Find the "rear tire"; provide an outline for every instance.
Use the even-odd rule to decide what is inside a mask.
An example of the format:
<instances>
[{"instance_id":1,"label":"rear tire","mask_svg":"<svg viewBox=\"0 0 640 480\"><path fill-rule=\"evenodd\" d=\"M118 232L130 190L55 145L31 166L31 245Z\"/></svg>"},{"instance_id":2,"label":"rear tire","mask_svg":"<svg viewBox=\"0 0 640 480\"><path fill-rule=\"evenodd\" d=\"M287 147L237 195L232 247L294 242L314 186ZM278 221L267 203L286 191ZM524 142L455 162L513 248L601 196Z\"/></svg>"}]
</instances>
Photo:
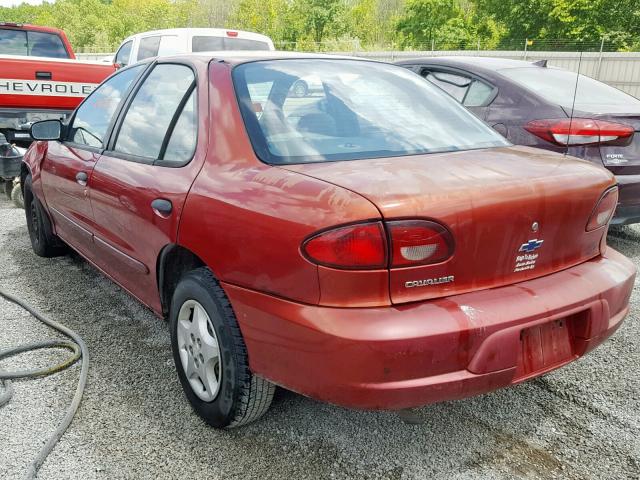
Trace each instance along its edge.
<instances>
[{"instance_id":1,"label":"rear tire","mask_svg":"<svg viewBox=\"0 0 640 480\"><path fill-rule=\"evenodd\" d=\"M19 183L14 185L12 190L11 193L11 199L16 207L22 209L24 208L24 200L21 186Z\"/></svg>"},{"instance_id":2,"label":"rear tire","mask_svg":"<svg viewBox=\"0 0 640 480\"><path fill-rule=\"evenodd\" d=\"M27 226L33 251L39 256L47 258L63 255L66 251L66 247L62 241L52 233L52 227L48 216L38 199L33 195L31 175L28 175L25 181L24 190L24 198Z\"/></svg>"},{"instance_id":3,"label":"rear tire","mask_svg":"<svg viewBox=\"0 0 640 480\"><path fill-rule=\"evenodd\" d=\"M208 268L199 268L186 274L179 282L174 293L170 310L171 341L174 361L183 390L196 413L210 425L217 428L233 428L247 424L261 417L269 409L275 390L275 385L253 374L249 368L247 349L230 303L221 287ZM212 354L217 349L218 355Z\"/></svg>"}]
</instances>

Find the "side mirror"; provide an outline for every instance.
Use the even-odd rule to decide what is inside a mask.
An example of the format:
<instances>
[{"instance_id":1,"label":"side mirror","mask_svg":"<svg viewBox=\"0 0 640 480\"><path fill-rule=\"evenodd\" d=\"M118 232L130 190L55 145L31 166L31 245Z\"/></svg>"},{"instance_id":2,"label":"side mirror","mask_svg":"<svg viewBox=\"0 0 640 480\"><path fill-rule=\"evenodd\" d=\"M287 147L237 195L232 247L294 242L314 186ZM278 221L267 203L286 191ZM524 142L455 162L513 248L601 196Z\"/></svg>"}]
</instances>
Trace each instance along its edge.
<instances>
[{"instance_id":1,"label":"side mirror","mask_svg":"<svg viewBox=\"0 0 640 480\"><path fill-rule=\"evenodd\" d=\"M30 130L30 135L35 140L50 141L61 140L62 126L60 120L51 120L38 121L32 124Z\"/></svg>"}]
</instances>

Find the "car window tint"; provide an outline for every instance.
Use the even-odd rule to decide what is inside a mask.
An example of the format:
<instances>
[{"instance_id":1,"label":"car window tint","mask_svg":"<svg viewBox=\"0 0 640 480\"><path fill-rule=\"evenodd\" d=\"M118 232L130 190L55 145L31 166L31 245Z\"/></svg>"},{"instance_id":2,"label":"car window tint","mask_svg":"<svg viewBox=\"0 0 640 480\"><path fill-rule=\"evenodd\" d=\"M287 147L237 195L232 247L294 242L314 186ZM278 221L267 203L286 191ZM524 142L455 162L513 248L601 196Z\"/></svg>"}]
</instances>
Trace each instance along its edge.
<instances>
[{"instance_id":1,"label":"car window tint","mask_svg":"<svg viewBox=\"0 0 640 480\"><path fill-rule=\"evenodd\" d=\"M192 70L186 66L173 64L162 64L156 66L146 79L135 95L124 117L115 145L115 151L126 154L153 159L159 158L163 141L176 111L185 95L191 88L195 79Z\"/></svg>"},{"instance_id":2,"label":"car window tint","mask_svg":"<svg viewBox=\"0 0 640 480\"><path fill-rule=\"evenodd\" d=\"M460 102L462 102L472 81L468 78L463 76L440 72L427 72L425 78L448 93L453 97Z\"/></svg>"},{"instance_id":3,"label":"car window tint","mask_svg":"<svg viewBox=\"0 0 640 480\"><path fill-rule=\"evenodd\" d=\"M165 35L161 37L158 49L157 56L165 56L174 55L181 52L178 36L172 35Z\"/></svg>"},{"instance_id":4,"label":"car window tint","mask_svg":"<svg viewBox=\"0 0 640 480\"><path fill-rule=\"evenodd\" d=\"M249 62L236 66L232 74L243 118L253 146L260 159L271 164L297 163L364 159L507 146L508 142L439 88L402 67L355 60L303 59L281 59L283 60ZM272 83L267 102L262 103L265 94L253 85ZM305 82L306 88L293 88L301 81Z\"/></svg>"},{"instance_id":5,"label":"car window tint","mask_svg":"<svg viewBox=\"0 0 640 480\"><path fill-rule=\"evenodd\" d=\"M113 116L120 103L125 96L134 79L141 73L145 66L141 65L119 72L97 88L78 109L72 123L68 139L74 143L96 147L101 147L106 133Z\"/></svg>"},{"instance_id":6,"label":"car window tint","mask_svg":"<svg viewBox=\"0 0 640 480\"><path fill-rule=\"evenodd\" d=\"M584 75L578 75L570 71L554 68L546 68L534 66L498 70L498 72L524 87L536 93L549 101L561 106L571 108L575 97L575 109L581 111L600 113L604 110L608 113L638 111L640 107L640 100L617 89Z\"/></svg>"},{"instance_id":7,"label":"car window tint","mask_svg":"<svg viewBox=\"0 0 640 480\"><path fill-rule=\"evenodd\" d=\"M197 136L196 93L197 92L193 91L186 102L170 137L163 159L164 163L170 163L183 164L191 159L195 151Z\"/></svg>"},{"instance_id":8,"label":"car window tint","mask_svg":"<svg viewBox=\"0 0 640 480\"><path fill-rule=\"evenodd\" d=\"M150 37L146 37L141 39L139 45L137 59L140 60L147 58L153 57L157 56L160 44L161 36L152 36Z\"/></svg>"},{"instance_id":9,"label":"car window tint","mask_svg":"<svg viewBox=\"0 0 640 480\"><path fill-rule=\"evenodd\" d=\"M227 50L257 50L264 51L270 49L268 44L262 41L239 38L230 38L214 36L194 36L192 39L192 51L195 52L218 51Z\"/></svg>"},{"instance_id":10,"label":"car window tint","mask_svg":"<svg viewBox=\"0 0 640 480\"><path fill-rule=\"evenodd\" d=\"M469 87L468 92L464 98L463 105L470 107L483 106L490 98L493 92L493 88L483 82L476 80L474 80Z\"/></svg>"},{"instance_id":11,"label":"car window tint","mask_svg":"<svg viewBox=\"0 0 640 480\"><path fill-rule=\"evenodd\" d=\"M29 55L53 58L68 58L68 54L61 39L58 35L41 32L27 31L29 51Z\"/></svg>"},{"instance_id":12,"label":"car window tint","mask_svg":"<svg viewBox=\"0 0 640 480\"><path fill-rule=\"evenodd\" d=\"M128 41L121 47L117 54L114 62L124 67L129 64L129 60L133 41Z\"/></svg>"},{"instance_id":13,"label":"car window tint","mask_svg":"<svg viewBox=\"0 0 640 480\"><path fill-rule=\"evenodd\" d=\"M192 39L192 51L195 52L218 51L224 50L224 45L222 37L212 36L194 36Z\"/></svg>"},{"instance_id":14,"label":"car window tint","mask_svg":"<svg viewBox=\"0 0 640 480\"><path fill-rule=\"evenodd\" d=\"M20 55L24 56L28 55L27 44L27 39L26 32L24 31L9 29L0 29L0 54L7 55Z\"/></svg>"}]
</instances>

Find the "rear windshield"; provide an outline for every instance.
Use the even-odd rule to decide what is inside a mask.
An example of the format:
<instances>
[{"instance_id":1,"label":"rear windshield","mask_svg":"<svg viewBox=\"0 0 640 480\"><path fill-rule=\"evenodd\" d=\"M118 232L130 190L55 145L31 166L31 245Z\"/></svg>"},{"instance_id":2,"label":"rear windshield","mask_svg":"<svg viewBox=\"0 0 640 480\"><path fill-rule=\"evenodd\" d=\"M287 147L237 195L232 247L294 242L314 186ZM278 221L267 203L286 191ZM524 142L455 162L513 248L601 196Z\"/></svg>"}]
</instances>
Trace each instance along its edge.
<instances>
[{"instance_id":1,"label":"rear windshield","mask_svg":"<svg viewBox=\"0 0 640 480\"><path fill-rule=\"evenodd\" d=\"M60 37L54 34L42 32L7 29L0 28L0 54L7 55L36 56L54 58L69 58L68 54Z\"/></svg>"},{"instance_id":2,"label":"rear windshield","mask_svg":"<svg viewBox=\"0 0 640 480\"><path fill-rule=\"evenodd\" d=\"M499 70L499 73L528 89L536 93L547 100L561 106L571 108L575 97L575 110L597 113L606 113L612 111L637 111L640 106L640 100L617 89L582 74L578 75L570 71L552 68L528 67Z\"/></svg>"},{"instance_id":3,"label":"rear windshield","mask_svg":"<svg viewBox=\"0 0 640 480\"><path fill-rule=\"evenodd\" d=\"M448 95L419 76L401 67L366 61L319 59L289 59L241 64L234 69L234 81L244 120L256 153L265 162L275 164L351 160L476 149L509 145L507 141L483 123Z\"/></svg>"},{"instance_id":4,"label":"rear windshield","mask_svg":"<svg viewBox=\"0 0 640 480\"><path fill-rule=\"evenodd\" d=\"M192 40L192 51L195 52L220 51L229 50L257 50L259 51L270 50L269 45L265 42L254 40L239 38L232 38L213 36L194 36Z\"/></svg>"}]
</instances>

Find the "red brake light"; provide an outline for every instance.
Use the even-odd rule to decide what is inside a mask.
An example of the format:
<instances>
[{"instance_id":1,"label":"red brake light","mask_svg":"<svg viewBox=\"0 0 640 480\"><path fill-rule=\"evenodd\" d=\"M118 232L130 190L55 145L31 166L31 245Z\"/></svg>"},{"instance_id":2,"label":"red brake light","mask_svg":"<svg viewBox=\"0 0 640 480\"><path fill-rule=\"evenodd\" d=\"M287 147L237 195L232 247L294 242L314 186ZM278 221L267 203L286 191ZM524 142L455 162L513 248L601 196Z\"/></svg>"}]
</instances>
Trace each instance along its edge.
<instances>
[{"instance_id":1,"label":"red brake light","mask_svg":"<svg viewBox=\"0 0 640 480\"><path fill-rule=\"evenodd\" d=\"M387 223L391 240L391 267L402 267L438 263L447 259L453 254L454 242L451 233L443 226L435 222L424 220L401 220L388 222Z\"/></svg>"},{"instance_id":2,"label":"red brake light","mask_svg":"<svg viewBox=\"0 0 640 480\"><path fill-rule=\"evenodd\" d=\"M238 36L238 32L236 31L226 31L227 36L230 37L236 37Z\"/></svg>"},{"instance_id":3,"label":"red brake light","mask_svg":"<svg viewBox=\"0 0 640 480\"><path fill-rule=\"evenodd\" d=\"M600 199L593 212L586 226L586 231L592 231L608 224L614 214L618 201L618 187L613 187L605 192Z\"/></svg>"},{"instance_id":4,"label":"red brake light","mask_svg":"<svg viewBox=\"0 0 640 480\"><path fill-rule=\"evenodd\" d=\"M372 222L341 227L323 232L308 239L303 245L302 250L310 260L321 265L346 269L371 269L386 268L386 245L383 225L379 222Z\"/></svg>"},{"instance_id":5,"label":"red brake light","mask_svg":"<svg viewBox=\"0 0 640 480\"><path fill-rule=\"evenodd\" d=\"M570 119L533 120L523 127L531 133L549 142L564 146L583 145L615 142L624 144L628 143L634 134L634 128L627 125L606 121L582 118L576 118Z\"/></svg>"}]
</instances>

